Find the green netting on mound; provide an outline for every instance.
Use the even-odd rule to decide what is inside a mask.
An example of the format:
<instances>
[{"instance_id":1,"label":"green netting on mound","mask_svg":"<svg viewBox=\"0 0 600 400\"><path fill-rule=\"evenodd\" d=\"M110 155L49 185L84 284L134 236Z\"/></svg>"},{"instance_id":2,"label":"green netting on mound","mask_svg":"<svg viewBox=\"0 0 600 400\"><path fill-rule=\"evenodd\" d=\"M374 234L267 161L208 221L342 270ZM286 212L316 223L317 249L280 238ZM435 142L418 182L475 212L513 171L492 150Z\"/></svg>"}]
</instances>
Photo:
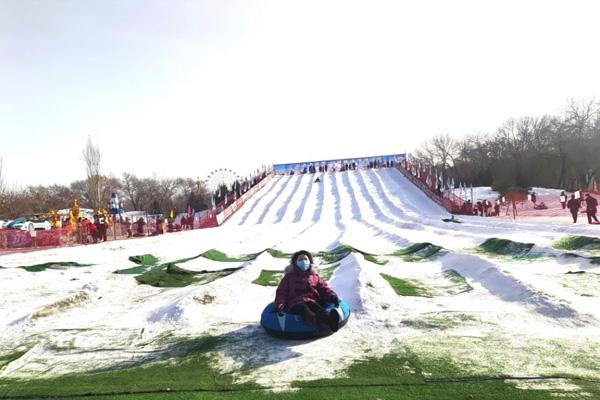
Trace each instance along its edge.
<instances>
[{"instance_id":1,"label":"green netting on mound","mask_svg":"<svg viewBox=\"0 0 600 400\"><path fill-rule=\"evenodd\" d=\"M281 280L284 274L284 272L280 270L262 270L258 278L251 282L263 286L277 286ZM328 281L333 275L335 271L339 266L339 263L334 265L327 268L319 269L319 275L323 280Z\"/></svg>"},{"instance_id":2,"label":"green netting on mound","mask_svg":"<svg viewBox=\"0 0 600 400\"><path fill-rule=\"evenodd\" d=\"M145 255L141 255L131 256L128 259L128 260L140 265L155 265L158 263L159 259L156 257L150 254L143 254Z\"/></svg>"},{"instance_id":3,"label":"green netting on mound","mask_svg":"<svg viewBox=\"0 0 600 400\"><path fill-rule=\"evenodd\" d=\"M277 258L291 259L293 253L285 253L281 251L275 249L269 248L270 249L266 249L266 250L272 257Z\"/></svg>"},{"instance_id":4,"label":"green netting on mound","mask_svg":"<svg viewBox=\"0 0 600 400\"><path fill-rule=\"evenodd\" d=\"M505 239L490 238L478 246L478 250L488 253L500 255L524 256L528 254L533 247L535 243L525 243L517 242Z\"/></svg>"},{"instance_id":5,"label":"green netting on mound","mask_svg":"<svg viewBox=\"0 0 600 400\"><path fill-rule=\"evenodd\" d=\"M149 265L141 265L133 267L117 270L112 273L121 274L129 275L127 274L136 275L142 274L152 269L155 266Z\"/></svg>"},{"instance_id":6,"label":"green netting on mound","mask_svg":"<svg viewBox=\"0 0 600 400\"><path fill-rule=\"evenodd\" d=\"M454 270L448 270L440 273L425 277L426 281L418 279L404 279L398 278L385 274L380 274L392 287L397 294L403 296L408 296L429 297L454 295L474 290L466 281L464 277Z\"/></svg>"},{"instance_id":7,"label":"green netting on mound","mask_svg":"<svg viewBox=\"0 0 600 400\"><path fill-rule=\"evenodd\" d=\"M215 249L210 250L206 251L199 256L201 256L208 259L219 262L241 262L253 260L259 255L261 254L261 252L250 254L243 255L236 257L232 257L220 251Z\"/></svg>"},{"instance_id":8,"label":"green netting on mound","mask_svg":"<svg viewBox=\"0 0 600 400\"><path fill-rule=\"evenodd\" d=\"M406 261L419 261L436 257L444 253L444 248L433 244L428 242L419 242L421 243L416 243L404 249L402 249L387 255L389 256L402 257Z\"/></svg>"},{"instance_id":9,"label":"green netting on mound","mask_svg":"<svg viewBox=\"0 0 600 400\"><path fill-rule=\"evenodd\" d=\"M206 284L218 279L229 275L243 267L230 268L214 271L190 271L171 263L167 263L155 268L135 277L140 284L146 284L157 287L182 287L194 284Z\"/></svg>"},{"instance_id":10,"label":"green netting on mound","mask_svg":"<svg viewBox=\"0 0 600 400\"><path fill-rule=\"evenodd\" d=\"M323 268L319 270L319 275L323 280L328 281L330 280L333 275L335 271L339 266L341 264L337 263L332 266L327 268Z\"/></svg>"},{"instance_id":11,"label":"green netting on mound","mask_svg":"<svg viewBox=\"0 0 600 400\"><path fill-rule=\"evenodd\" d=\"M16 351L6 354L0 355L0 370L5 366L14 361L18 359L25 354L26 354L29 349L25 349L27 350L20 351Z\"/></svg>"},{"instance_id":12,"label":"green netting on mound","mask_svg":"<svg viewBox=\"0 0 600 400\"><path fill-rule=\"evenodd\" d=\"M387 281L398 295L403 296L433 297L432 296L426 287L422 286L421 282L415 280L403 279L398 278L385 274L381 273L380 275Z\"/></svg>"},{"instance_id":13,"label":"green netting on mound","mask_svg":"<svg viewBox=\"0 0 600 400\"><path fill-rule=\"evenodd\" d=\"M467 292L473 290L473 287L469 285L464 277L454 270L450 269L443 272L442 276L450 282L447 286L442 284L435 287L436 295L453 295Z\"/></svg>"},{"instance_id":14,"label":"green netting on mound","mask_svg":"<svg viewBox=\"0 0 600 400\"><path fill-rule=\"evenodd\" d=\"M368 253L348 245L341 245L329 251L321 251L314 254L314 256L319 258L324 261L325 264L329 264L336 263L340 261L352 253L357 252L362 254L366 260L380 265L384 265L389 261L385 260L380 260L376 258L374 254Z\"/></svg>"},{"instance_id":15,"label":"green netting on mound","mask_svg":"<svg viewBox=\"0 0 600 400\"><path fill-rule=\"evenodd\" d=\"M600 238L596 237L584 236L568 236L555 242L553 246L558 249L571 250L583 249L594 250L600 250Z\"/></svg>"},{"instance_id":16,"label":"green netting on mound","mask_svg":"<svg viewBox=\"0 0 600 400\"><path fill-rule=\"evenodd\" d=\"M47 269L66 269L66 267L84 267L94 265L92 264L82 264L75 262L51 262L47 263L39 264L27 266L20 266L19 268L25 269L26 271L33 272L39 272L43 271Z\"/></svg>"},{"instance_id":17,"label":"green netting on mound","mask_svg":"<svg viewBox=\"0 0 600 400\"><path fill-rule=\"evenodd\" d=\"M277 286L281 280L284 274L283 271L262 270L258 278L251 282L263 286Z\"/></svg>"}]
</instances>

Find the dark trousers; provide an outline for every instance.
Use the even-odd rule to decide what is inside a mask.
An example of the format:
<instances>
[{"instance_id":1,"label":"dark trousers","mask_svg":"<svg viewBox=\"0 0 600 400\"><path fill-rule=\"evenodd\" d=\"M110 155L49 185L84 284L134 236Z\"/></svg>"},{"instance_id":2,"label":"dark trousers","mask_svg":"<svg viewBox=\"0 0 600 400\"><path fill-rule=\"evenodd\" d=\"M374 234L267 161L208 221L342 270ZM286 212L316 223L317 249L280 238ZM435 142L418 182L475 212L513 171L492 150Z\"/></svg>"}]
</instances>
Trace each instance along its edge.
<instances>
[{"instance_id":1,"label":"dark trousers","mask_svg":"<svg viewBox=\"0 0 600 400\"><path fill-rule=\"evenodd\" d=\"M308 302L306 303L297 304L290 308L289 313L293 314L297 314L301 316L304 322L311 324L322 323L326 323L328 319L328 314L322 306L314 302Z\"/></svg>"},{"instance_id":2,"label":"dark trousers","mask_svg":"<svg viewBox=\"0 0 600 400\"><path fill-rule=\"evenodd\" d=\"M587 211L587 215L588 223L591 224L592 222L592 218L595 222L599 222L597 217L596 214L596 210L592 210L594 211Z\"/></svg>"},{"instance_id":3,"label":"dark trousers","mask_svg":"<svg viewBox=\"0 0 600 400\"><path fill-rule=\"evenodd\" d=\"M576 211L571 211L571 213L573 218L573 222L576 223L577 221L578 212Z\"/></svg>"}]
</instances>

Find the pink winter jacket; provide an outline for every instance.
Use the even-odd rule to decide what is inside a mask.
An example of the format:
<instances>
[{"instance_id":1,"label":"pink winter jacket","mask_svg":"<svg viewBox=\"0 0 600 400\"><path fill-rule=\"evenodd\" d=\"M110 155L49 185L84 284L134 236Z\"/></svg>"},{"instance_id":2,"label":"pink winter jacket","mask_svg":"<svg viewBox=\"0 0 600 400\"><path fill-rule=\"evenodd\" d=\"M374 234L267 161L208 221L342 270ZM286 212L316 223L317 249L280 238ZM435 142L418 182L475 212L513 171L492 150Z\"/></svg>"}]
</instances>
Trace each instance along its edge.
<instances>
[{"instance_id":1,"label":"pink winter jacket","mask_svg":"<svg viewBox=\"0 0 600 400\"><path fill-rule=\"evenodd\" d=\"M285 274L276 291L275 306L284 305L284 310L287 311L296 304L311 302L334 302L339 298L336 294L319 275L314 272L312 267L306 272L302 272L297 267L285 268L290 271Z\"/></svg>"}]
</instances>

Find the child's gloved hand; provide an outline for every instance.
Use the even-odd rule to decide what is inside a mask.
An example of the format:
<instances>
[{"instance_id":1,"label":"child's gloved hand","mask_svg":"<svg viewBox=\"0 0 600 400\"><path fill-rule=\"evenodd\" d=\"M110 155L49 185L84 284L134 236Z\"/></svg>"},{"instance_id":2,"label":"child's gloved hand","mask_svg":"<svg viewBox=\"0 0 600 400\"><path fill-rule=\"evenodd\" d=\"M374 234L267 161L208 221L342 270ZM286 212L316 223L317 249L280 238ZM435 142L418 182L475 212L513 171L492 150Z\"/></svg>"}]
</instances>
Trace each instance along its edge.
<instances>
[{"instance_id":1,"label":"child's gloved hand","mask_svg":"<svg viewBox=\"0 0 600 400\"><path fill-rule=\"evenodd\" d=\"M283 313L284 305L282 304L277 304L276 307L277 313L280 315L284 314Z\"/></svg>"},{"instance_id":2,"label":"child's gloved hand","mask_svg":"<svg viewBox=\"0 0 600 400\"><path fill-rule=\"evenodd\" d=\"M331 301L337 309L338 306L339 308L339 298L337 297L335 297L331 299Z\"/></svg>"}]
</instances>

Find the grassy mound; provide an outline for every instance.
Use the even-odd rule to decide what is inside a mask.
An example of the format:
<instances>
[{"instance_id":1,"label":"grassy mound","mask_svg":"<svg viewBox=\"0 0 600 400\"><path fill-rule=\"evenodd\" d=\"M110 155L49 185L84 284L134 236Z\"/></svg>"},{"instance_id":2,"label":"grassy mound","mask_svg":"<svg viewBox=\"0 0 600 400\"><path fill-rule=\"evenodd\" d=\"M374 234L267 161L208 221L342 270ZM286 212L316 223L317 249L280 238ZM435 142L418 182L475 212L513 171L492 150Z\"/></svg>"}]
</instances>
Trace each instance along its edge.
<instances>
[{"instance_id":1,"label":"grassy mound","mask_svg":"<svg viewBox=\"0 0 600 400\"><path fill-rule=\"evenodd\" d=\"M155 265L158 263L159 259L156 257L150 254L145 254L143 255L131 256L127 259L139 265Z\"/></svg>"},{"instance_id":2,"label":"grassy mound","mask_svg":"<svg viewBox=\"0 0 600 400\"><path fill-rule=\"evenodd\" d=\"M285 253L275 249L269 248L265 250L273 257L276 258L291 259L293 253Z\"/></svg>"},{"instance_id":3,"label":"grassy mound","mask_svg":"<svg viewBox=\"0 0 600 400\"><path fill-rule=\"evenodd\" d=\"M559 281L562 286L570 290L577 295L585 297L600 297L600 274L592 273L584 271L569 271L560 277Z\"/></svg>"},{"instance_id":4,"label":"grassy mound","mask_svg":"<svg viewBox=\"0 0 600 400\"><path fill-rule=\"evenodd\" d=\"M484 252L493 254L500 255L524 256L528 254L535 244L531 243L525 243L517 242L505 239L490 238L478 246L478 250Z\"/></svg>"},{"instance_id":5,"label":"grassy mound","mask_svg":"<svg viewBox=\"0 0 600 400\"><path fill-rule=\"evenodd\" d=\"M403 279L397 278L383 273L379 275L381 275L391 286L398 295L403 296L432 297L429 290L423 286L421 282L415 280Z\"/></svg>"},{"instance_id":6,"label":"grassy mound","mask_svg":"<svg viewBox=\"0 0 600 400\"><path fill-rule=\"evenodd\" d=\"M583 249L592 250L600 250L600 238L587 236L568 236L555 242L553 246L558 249L571 250Z\"/></svg>"},{"instance_id":7,"label":"grassy mound","mask_svg":"<svg viewBox=\"0 0 600 400\"><path fill-rule=\"evenodd\" d=\"M94 264L82 264L75 262L51 262L47 263L39 264L27 266L20 266L19 268L25 269L26 271L33 272L39 272L43 271L47 269L66 269L66 267L81 267L90 266Z\"/></svg>"},{"instance_id":8,"label":"grassy mound","mask_svg":"<svg viewBox=\"0 0 600 400\"><path fill-rule=\"evenodd\" d=\"M277 271L269 270L262 270L258 278L251 282L263 286L278 286L279 283L284 274L282 270Z\"/></svg>"},{"instance_id":9,"label":"grassy mound","mask_svg":"<svg viewBox=\"0 0 600 400\"><path fill-rule=\"evenodd\" d=\"M406 261L419 261L433 258L443 254L443 247L439 246L426 242L419 242L421 243L416 243L404 249L399 250L393 253L389 254L389 256L402 257Z\"/></svg>"},{"instance_id":10,"label":"grassy mound","mask_svg":"<svg viewBox=\"0 0 600 400\"><path fill-rule=\"evenodd\" d=\"M258 278L251 282L263 286L278 286L278 285L282 278L284 273L280 270L275 271L273 270L262 270ZM323 280L328 281L333 275L333 274L340 264L339 263L330 267L321 269L319 271L319 275Z\"/></svg>"},{"instance_id":11,"label":"grassy mound","mask_svg":"<svg viewBox=\"0 0 600 400\"><path fill-rule=\"evenodd\" d=\"M259 255L261 254L261 252L252 254L242 255L238 257L232 257L220 251L215 249L211 249L201 254L200 256L214 261L221 262L241 262L253 260Z\"/></svg>"},{"instance_id":12,"label":"grassy mound","mask_svg":"<svg viewBox=\"0 0 600 400\"><path fill-rule=\"evenodd\" d=\"M325 264L329 264L336 263L340 261L352 253L355 252L362 254L367 261L375 263L379 265L383 265L387 263L387 260L380 260L376 258L376 255L362 251L351 246L347 245L341 245L330 251L321 251L313 255L321 259L322 259Z\"/></svg>"},{"instance_id":13,"label":"grassy mound","mask_svg":"<svg viewBox=\"0 0 600 400\"><path fill-rule=\"evenodd\" d=\"M415 279L404 279L398 278L382 273L381 276L387 280L397 294L401 296L408 296L429 297L455 295L473 290L473 288L466 282L465 278L456 271L451 269L446 271L426 277L427 281L423 281Z\"/></svg>"},{"instance_id":14,"label":"grassy mound","mask_svg":"<svg viewBox=\"0 0 600 400\"><path fill-rule=\"evenodd\" d=\"M327 268L323 268L319 270L319 276L325 281L329 281L333 275L335 271L339 266L341 264L337 263L332 266Z\"/></svg>"},{"instance_id":15,"label":"grassy mound","mask_svg":"<svg viewBox=\"0 0 600 400\"><path fill-rule=\"evenodd\" d=\"M184 287L193 284L206 284L218 279L229 275L243 267L230 268L214 271L192 271L179 267L176 264L168 263L154 268L134 278L141 284L146 284L157 287Z\"/></svg>"},{"instance_id":16,"label":"grassy mound","mask_svg":"<svg viewBox=\"0 0 600 400\"><path fill-rule=\"evenodd\" d=\"M0 356L0 370L6 365L18 359L26 353L29 349L21 351L14 351L7 354L1 355Z\"/></svg>"}]
</instances>

